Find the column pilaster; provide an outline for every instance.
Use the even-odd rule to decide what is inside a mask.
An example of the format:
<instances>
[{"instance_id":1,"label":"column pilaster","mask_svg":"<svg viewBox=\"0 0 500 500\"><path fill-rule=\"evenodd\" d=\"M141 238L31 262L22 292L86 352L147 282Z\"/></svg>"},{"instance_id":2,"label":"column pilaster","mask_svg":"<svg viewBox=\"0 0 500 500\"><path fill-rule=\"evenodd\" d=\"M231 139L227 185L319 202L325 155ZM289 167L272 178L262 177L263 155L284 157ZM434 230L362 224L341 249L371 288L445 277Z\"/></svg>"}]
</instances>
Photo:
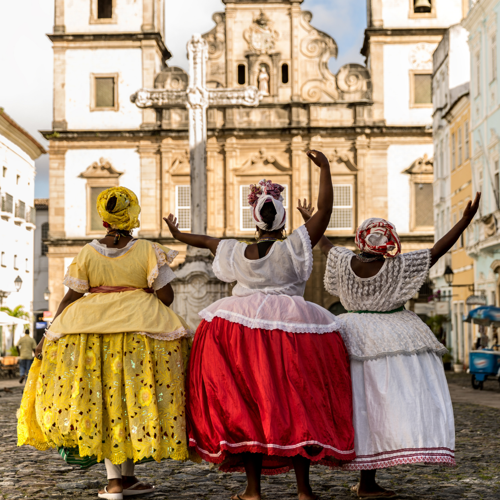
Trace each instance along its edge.
<instances>
[{"instance_id":1,"label":"column pilaster","mask_svg":"<svg viewBox=\"0 0 500 500\"><path fill-rule=\"evenodd\" d=\"M49 211L49 216L50 238L65 238L65 161L66 147L60 145L52 140L49 144L49 194L50 198Z\"/></svg>"},{"instance_id":2,"label":"column pilaster","mask_svg":"<svg viewBox=\"0 0 500 500\"><path fill-rule=\"evenodd\" d=\"M138 149L140 157L141 171L141 220L140 237L155 238L160 235L161 219L162 214L161 199L161 179L159 149L158 145L146 142L141 142Z\"/></svg>"},{"instance_id":3,"label":"column pilaster","mask_svg":"<svg viewBox=\"0 0 500 500\"><path fill-rule=\"evenodd\" d=\"M65 92L66 84L66 47L54 45L53 49L54 59L54 71L53 75L54 79L53 98L53 119L52 126L53 130L67 130L67 124L65 112L65 100L66 96Z\"/></svg>"},{"instance_id":4,"label":"column pilaster","mask_svg":"<svg viewBox=\"0 0 500 500\"><path fill-rule=\"evenodd\" d=\"M143 0L143 22L141 28L142 32L155 32L155 6L154 4L155 0Z\"/></svg>"},{"instance_id":5,"label":"column pilaster","mask_svg":"<svg viewBox=\"0 0 500 500\"><path fill-rule=\"evenodd\" d=\"M227 218L226 225L226 232L225 236L233 236L237 233L239 228L237 224L239 213L237 200L239 195L234 173L237 167L237 163L239 150L236 139L235 137L229 137L225 144L225 163L226 185L226 214Z\"/></svg>"},{"instance_id":6,"label":"column pilaster","mask_svg":"<svg viewBox=\"0 0 500 500\"><path fill-rule=\"evenodd\" d=\"M64 0L55 0L54 7L54 22L53 33L65 33L65 25L64 4Z\"/></svg>"},{"instance_id":7,"label":"column pilaster","mask_svg":"<svg viewBox=\"0 0 500 500\"><path fill-rule=\"evenodd\" d=\"M309 160L305 155L306 146L301 136L294 136L290 146L291 152L292 180L289 198L289 205L288 212L290 229L296 229L302 225L303 221L301 216L295 208L297 200L305 198L310 199L311 196L307 164Z\"/></svg>"}]
</instances>

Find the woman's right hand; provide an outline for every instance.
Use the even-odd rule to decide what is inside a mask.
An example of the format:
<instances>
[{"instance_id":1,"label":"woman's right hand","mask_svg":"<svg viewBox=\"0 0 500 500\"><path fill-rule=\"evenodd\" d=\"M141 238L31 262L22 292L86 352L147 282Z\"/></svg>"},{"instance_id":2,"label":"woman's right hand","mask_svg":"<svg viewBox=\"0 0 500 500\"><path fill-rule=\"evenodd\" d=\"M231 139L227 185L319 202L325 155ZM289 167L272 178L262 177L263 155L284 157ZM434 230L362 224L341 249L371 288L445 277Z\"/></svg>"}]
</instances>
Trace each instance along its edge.
<instances>
[{"instance_id":1,"label":"woman's right hand","mask_svg":"<svg viewBox=\"0 0 500 500\"><path fill-rule=\"evenodd\" d=\"M163 218L167 225L173 237L176 238L176 236L181 233L180 232L178 228L178 224L177 219L173 214L170 214L167 218Z\"/></svg>"},{"instance_id":2,"label":"woman's right hand","mask_svg":"<svg viewBox=\"0 0 500 500\"><path fill-rule=\"evenodd\" d=\"M319 151L315 150L309 150L306 154L313 162L316 165L321 168L330 168L330 164L328 159L325 155L325 154Z\"/></svg>"},{"instance_id":3,"label":"woman's right hand","mask_svg":"<svg viewBox=\"0 0 500 500\"><path fill-rule=\"evenodd\" d=\"M35 350L35 357L40 360L42 359L42 355L43 351L44 341L45 337L42 337L41 341L40 341Z\"/></svg>"}]
</instances>

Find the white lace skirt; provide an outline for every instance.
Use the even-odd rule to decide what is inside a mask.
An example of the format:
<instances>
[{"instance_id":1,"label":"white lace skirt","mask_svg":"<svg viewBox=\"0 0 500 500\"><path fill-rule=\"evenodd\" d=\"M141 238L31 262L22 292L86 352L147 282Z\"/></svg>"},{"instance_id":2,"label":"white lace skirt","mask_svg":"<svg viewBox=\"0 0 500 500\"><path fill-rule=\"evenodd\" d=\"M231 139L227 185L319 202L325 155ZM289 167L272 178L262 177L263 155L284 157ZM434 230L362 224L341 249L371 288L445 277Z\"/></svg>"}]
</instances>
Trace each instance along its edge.
<instances>
[{"instance_id":1,"label":"white lace skirt","mask_svg":"<svg viewBox=\"0 0 500 500\"><path fill-rule=\"evenodd\" d=\"M353 421L355 432L355 450L357 458L345 466L345 470L370 470L390 467L401 464L424 463L454 465L455 434L453 410L441 357L431 351L419 354L390 356L366 361L351 360L351 373L353 388Z\"/></svg>"}]
</instances>

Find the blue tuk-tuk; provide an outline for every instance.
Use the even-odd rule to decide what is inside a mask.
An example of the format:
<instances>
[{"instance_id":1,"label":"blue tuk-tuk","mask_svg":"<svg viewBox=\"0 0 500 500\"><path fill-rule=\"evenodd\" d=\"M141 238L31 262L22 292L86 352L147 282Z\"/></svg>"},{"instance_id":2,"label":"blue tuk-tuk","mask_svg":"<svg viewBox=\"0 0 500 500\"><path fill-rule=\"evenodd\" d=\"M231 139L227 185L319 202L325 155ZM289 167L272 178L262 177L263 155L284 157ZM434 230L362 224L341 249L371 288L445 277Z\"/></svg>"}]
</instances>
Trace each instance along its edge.
<instances>
[{"instance_id":1,"label":"blue tuk-tuk","mask_svg":"<svg viewBox=\"0 0 500 500\"><path fill-rule=\"evenodd\" d=\"M490 376L494 376L500 381L500 352L492 349L482 349L484 350L471 351L469 357L470 366L469 367L472 379L472 388L482 390L483 388L483 382ZM498 345L494 347L500 347Z\"/></svg>"},{"instance_id":2,"label":"blue tuk-tuk","mask_svg":"<svg viewBox=\"0 0 500 500\"><path fill-rule=\"evenodd\" d=\"M471 351L469 357L469 369L471 376L472 388L482 390L484 381L489 377L496 377L500 383L500 352L497 350L500 346L496 344L493 348ZM465 321L474 324L489 326L493 325L500 326L500 308L492 306L483 306L470 311Z\"/></svg>"}]
</instances>

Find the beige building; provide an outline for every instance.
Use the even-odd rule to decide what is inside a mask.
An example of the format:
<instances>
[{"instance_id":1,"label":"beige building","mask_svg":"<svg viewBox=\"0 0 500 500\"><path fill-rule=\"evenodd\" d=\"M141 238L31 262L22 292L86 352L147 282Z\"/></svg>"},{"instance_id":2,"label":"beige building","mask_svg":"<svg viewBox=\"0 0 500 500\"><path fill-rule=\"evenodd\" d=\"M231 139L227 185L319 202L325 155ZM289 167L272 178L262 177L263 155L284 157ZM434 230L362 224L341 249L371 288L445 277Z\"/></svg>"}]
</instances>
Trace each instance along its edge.
<instances>
[{"instance_id":1,"label":"beige building","mask_svg":"<svg viewBox=\"0 0 500 500\"><path fill-rule=\"evenodd\" d=\"M317 199L319 173L304 154L309 149L322 149L330 159L336 199L327 235L337 244L352 246L355 227L367 217L389 217L398 227L405 251L428 247L433 241L432 172L417 169L425 157L433 158L431 91L432 54L447 27L462 18L462 1L432 0L429 12L416 12L414 1L368 0L368 23L363 50L368 65L348 64L332 75L327 62L337 55L337 45L330 36L316 29L310 13L302 9L302 0L223 0L225 11L214 15L214 29L203 36L209 42L208 87L239 88L254 84L266 95L256 109L237 106L208 109L208 233L215 236L253 239L254 231L246 201L246 186L266 177L285 185L289 215L289 232L302 224L295 207L299 198ZM188 113L183 105L140 110L129 97L140 88L186 89L189 76L180 68L168 67L169 52L164 44L163 0L97 0L69 3L56 0L54 33L49 36L54 46L54 130L44 133L50 141L50 212L49 267L50 309L54 311L64 292L62 281L65 269L84 244L103 232L94 207L99 190L121 184L136 190L142 204L141 235L181 250L175 265L184 261L185 249L173 242L161 218L173 211L180 219L182 228L189 230L190 202L188 136ZM337 300L327 295L323 287L324 258L318 253L305 297L330 309Z\"/></svg>"}]
</instances>

